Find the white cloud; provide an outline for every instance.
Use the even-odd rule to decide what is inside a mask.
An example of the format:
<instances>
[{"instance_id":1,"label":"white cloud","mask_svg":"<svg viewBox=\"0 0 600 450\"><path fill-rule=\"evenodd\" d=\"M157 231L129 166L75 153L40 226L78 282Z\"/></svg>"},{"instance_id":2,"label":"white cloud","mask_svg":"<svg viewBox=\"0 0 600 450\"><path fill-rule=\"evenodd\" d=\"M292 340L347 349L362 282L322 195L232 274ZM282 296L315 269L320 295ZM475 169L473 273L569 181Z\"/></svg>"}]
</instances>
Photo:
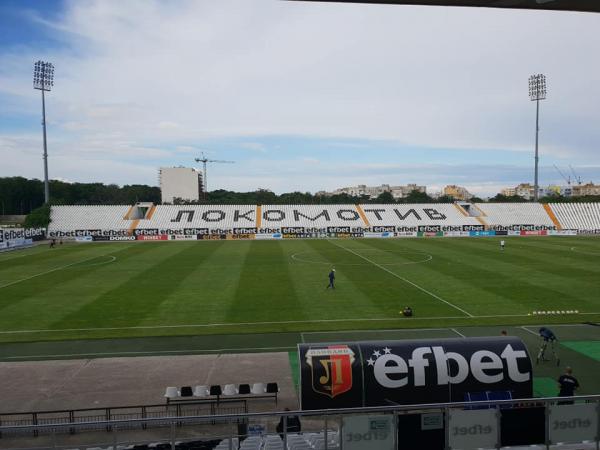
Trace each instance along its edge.
<instances>
[{"instance_id":1,"label":"white cloud","mask_svg":"<svg viewBox=\"0 0 600 450\"><path fill-rule=\"evenodd\" d=\"M177 2L84 0L68 2L60 21L36 20L54 30L68 47L56 49L32 48L0 49L0 99L4 115L39 115L39 92L31 89L31 62L43 56L56 64L56 84L47 101L54 169L66 178L126 182L134 178L154 185L156 179L154 159L170 160L179 152L198 153L206 141L244 136L236 149L255 155L286 154L286 147L273 151L259 139L265 136L332 137L341 151L363 147L371 153L373 146L363 140L384 140L414 146L497 151L532 152L535 105L527 99L527 78L532 72L546 72L550 95L541 105L541 141L546 155L581 164L599 165L600 86L593 76L600 71L600 61L592 56L600 39L600 15L477 9L304 3L255 0L204 2L190 0ZM325 173L289 156L293 170L281 170L282 162L254 164L236 156L238 167L222 174L236 174L235 179L211 177L212 183L245 190L260 186L280 190L315 190L344 184L394 182L380 178L391 170L398 176L419 178L417 182L435 181L435 161L423 161L422 173L403 171L400 159L382 167L348 164L349 175L337 170ZM40 135L0 133L0 154L5 162L9 147L27 155L40 153ZM32 173L31 160L20 155L0 169L0 175ZM461 171L470 161L457 161L454 182L467 181L474 174ZM308 149L304 162L322 159ZM268 175L261 167L276 169L277 176ZM220 176L216 167L210 172Z\"/></svg>"},{"instance_id":2,"label":"white cloud","mask_svg":"<svg viewBox=\"0 0 600 450\"><path fill-rule=\"evenodd\" d=\"M266 153L267 149L265 145L259 142L244 142L238 145L241 146L239 147L246 149L262 153Z\"/></svg>"},{"instance_id":3,"label":"white cloud","mask_svg":"<svg viewBox=\"0 0 600 450\"><path fill-rule=\"evenodd\" d=\"M174 122L166 121L162 121L157 124L157 128L164 130L177 130L182 128L183 127L179 124Z\"/></svg>"}]
</instances>

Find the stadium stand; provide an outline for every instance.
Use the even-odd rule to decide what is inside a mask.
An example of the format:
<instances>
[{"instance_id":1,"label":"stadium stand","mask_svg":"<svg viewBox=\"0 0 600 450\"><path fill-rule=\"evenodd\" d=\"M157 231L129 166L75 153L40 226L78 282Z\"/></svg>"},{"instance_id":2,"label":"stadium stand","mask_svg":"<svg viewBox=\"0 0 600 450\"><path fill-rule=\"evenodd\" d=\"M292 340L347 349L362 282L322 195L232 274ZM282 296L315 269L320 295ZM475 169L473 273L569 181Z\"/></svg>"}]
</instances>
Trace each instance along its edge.
<instances>
[{"instance_id":1,"label":"stadium stand","mask_svg":"<svg viewBox=\"0 0 600 450\"><path fill-rule=\"evenodd\" d=\"M208 228L230 229L242 227L256 227L256 206L252 205L186 205L182 206L172 205L158 205L151 219L141 220L136 228L141 229L170 229L201 228L210 227Z\"/></svg>"},{"instance_id":2,"label":"stadium stand","mask_svg":"<svg viewBox=\"0 0 600 450\"><path fill-rule=\"evenodd\" d=\"M328 233L335 227L364 231L382 231L378 227L395 227L394 231L404 231L409 227L424 227L420 231L431 231L424 228L437 226L450 228L441 231L471 230L476 227L492 230L502 228L532 226L540 229L600 230L600 203L541 204L535 203L476 203L472 204L405 204L325 205L164 205L140 204L132 206L53 206L51 212L51 222L48 228L48 237L72 237L79 235L105 233L111 236L144 235L290 233ZM295 227L306 231L285 231Z\"/></svg>"},{"instance_id":3,"label":"stadium stand","mask_svg":"<svg viewBox=\"0 0 600 450\"><path fill-rule=\"evenodd\" d=\"M48 230L59 230L65 232L71 232L77 230L120 230L129 228L131 221L124 219L131 207L126 205L113 206L99 205L76 205L74 206L53 206L51 210L51 222Z\"/></svg>"},{"instance_id":4,"label":"stadium stand","mask_svg":"<svg viewBox=\"0 0 600 450\"><path fill-rule=\"evenodd\" d=\"M401 226L419 226L442 225L451 226L474 225L480 225L480 223L476 218L464 215L455 204L409 204L405 205L397 204L370 204L361 206L364 211L371 226L377 225L388 226L386 225Z\"/></svg>"},{"instance_id":5,"label":"stadium stand","mask_svg":"<svg viewBox=\"0 0 600 450\"><path fill-rule=\"evenodd\" d=\"M555 225L544 208L542 204L536 203L475 203L475 206L484 214L482 217L486 224L492 227L497 226L501 226L506 227L518 225L528 225L543 226L551 228L555 228Z\"/></svg>"},{"instance_id":6,"label":"stadium stand","mask_svg":"<svg viewBox=\"0 0 600 450\"><path fill-rule=\"evenodd\" d=\"M346 226L363 227L367 227L355 205L263 205L261 208L261 221L262 227L294 227L321 228Z\"/></svg>"},{"instance_id":7,"label":"stadium stand","mask_svg":"<svg viewBox=\"0 0 600 450\"><path fill-rule=\"evenodd\" d=\"M583 231L587 231L600 230L600 203L554 203L549 205L552 211L563 228L568 229L575 229Z\"/></svg>"}]
</instances>

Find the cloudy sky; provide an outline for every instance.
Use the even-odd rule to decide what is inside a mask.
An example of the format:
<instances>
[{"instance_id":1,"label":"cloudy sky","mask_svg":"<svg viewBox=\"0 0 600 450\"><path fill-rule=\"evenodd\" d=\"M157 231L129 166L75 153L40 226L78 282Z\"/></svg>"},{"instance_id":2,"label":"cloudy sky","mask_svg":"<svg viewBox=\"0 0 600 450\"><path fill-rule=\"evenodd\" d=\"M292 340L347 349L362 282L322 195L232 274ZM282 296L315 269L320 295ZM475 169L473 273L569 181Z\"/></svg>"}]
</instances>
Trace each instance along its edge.
<instances>
[{"instance_id":1,"label":"cloudy sky","mask_svg":"<svg viewBox=\"0 0 600 450\"><path fill-rule=\"evenodd\" d=\"M300 3L271 0L118 1L102 0L53 1L1 0L0 13L0 176L43 177L40 91L32 89L32 65L38 58L55 63L55 88L46 96L50 177L72 181L157 185L159 166L193 166L201 151L209 158L236 162L209 165L208 187L245 191L266 188L277 192L331 190L340 186L418 183L435 192L446 184L459 184L480 195L494 195L500 188L532 180L535 127L535 103L528 100L528 75L546 73L549 95L540 105L540 184L563 182L554 165L569 173L569 164L584 181L600 182L600 14L377 5Z\"/></svg>"}]
</instances>

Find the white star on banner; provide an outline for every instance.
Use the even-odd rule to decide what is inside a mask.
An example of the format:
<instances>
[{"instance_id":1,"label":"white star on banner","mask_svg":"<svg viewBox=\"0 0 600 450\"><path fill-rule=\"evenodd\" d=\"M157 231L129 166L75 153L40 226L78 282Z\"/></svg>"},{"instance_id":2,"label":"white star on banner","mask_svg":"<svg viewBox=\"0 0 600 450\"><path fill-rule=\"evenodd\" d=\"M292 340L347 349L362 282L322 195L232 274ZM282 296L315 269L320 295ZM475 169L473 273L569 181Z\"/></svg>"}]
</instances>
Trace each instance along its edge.
<instances>
[{"instance_id":1,"label":"white star on banner","mask_svg":"<svg viewBox=\"0 0 600 450\"><path fill-rule=\"evenodd\" d=\"M377 357L381 356L381 355L380 351L375 351L374 350L373 355Z\"/></svg>"},{"instance_id":2,"label":"white star on banner","mask_svg":"<svg viewBox=\"0 0 600 450\"><path fill-rule=\"evenodd\" d=\"M383 349L385 354L390 354L391 350L390 348L386 347Z\"/></svg>"},{"instance_id":3,"label":"white star on banner","mask_svg":"<svg viewBox=\"0 0 600 450\"><path fill-rule=\"evenodd\" d=\"M369 366L373 366L375 362L372 358L370 358L365 362L367 362Z\"/></svg>"}]
</instances>

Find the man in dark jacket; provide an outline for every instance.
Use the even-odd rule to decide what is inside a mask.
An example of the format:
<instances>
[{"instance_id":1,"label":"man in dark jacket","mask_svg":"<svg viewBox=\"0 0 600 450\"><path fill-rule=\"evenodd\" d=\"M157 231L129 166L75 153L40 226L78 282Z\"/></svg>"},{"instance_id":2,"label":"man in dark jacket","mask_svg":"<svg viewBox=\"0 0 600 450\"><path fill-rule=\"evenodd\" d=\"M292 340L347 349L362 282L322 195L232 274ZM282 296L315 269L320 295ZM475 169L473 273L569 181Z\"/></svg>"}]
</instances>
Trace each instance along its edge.
<instances>
[{"instance_id":1,"label":"man in dark jacket","mask_svg":"<svg viewBox=\"0 0 600 450\"><path fill-rule=\"evenodd\" d=\"M294 415L289 415L291 416L287 416L287 433L299 433L301 430L301 423L299 417ZM284 418L284 416L281 416L279 424L277 425L276 430L280 435L283 440ZM285 408L285 411L290 411L290 408Z\"/></svg>"},{"instance_id":2,"label":"man in dark jacket","mask_svg":"<svg viewBox=\"0 0 600 450\"><path fill-rule=\"evenodd\" d=\"M336 269L332 268L328 275L329 279L329 283L327 287L328 290L330 288L335 289L334 283L335 279L335 270Z\"/></svg>"},{"instance_id":3,"label":"man in dark jacket","mask_svg":"<svg viewBox=\"0 0 600 450\"><path fill-rule=\"evenodd\" d=\"M561 375L558 380L559 390L558 396L563 397L569 397L574 395L579 386L578 380L572 375L572 368L567 366L565 369L565 374Z\"/></svg>"}]
</instances>

